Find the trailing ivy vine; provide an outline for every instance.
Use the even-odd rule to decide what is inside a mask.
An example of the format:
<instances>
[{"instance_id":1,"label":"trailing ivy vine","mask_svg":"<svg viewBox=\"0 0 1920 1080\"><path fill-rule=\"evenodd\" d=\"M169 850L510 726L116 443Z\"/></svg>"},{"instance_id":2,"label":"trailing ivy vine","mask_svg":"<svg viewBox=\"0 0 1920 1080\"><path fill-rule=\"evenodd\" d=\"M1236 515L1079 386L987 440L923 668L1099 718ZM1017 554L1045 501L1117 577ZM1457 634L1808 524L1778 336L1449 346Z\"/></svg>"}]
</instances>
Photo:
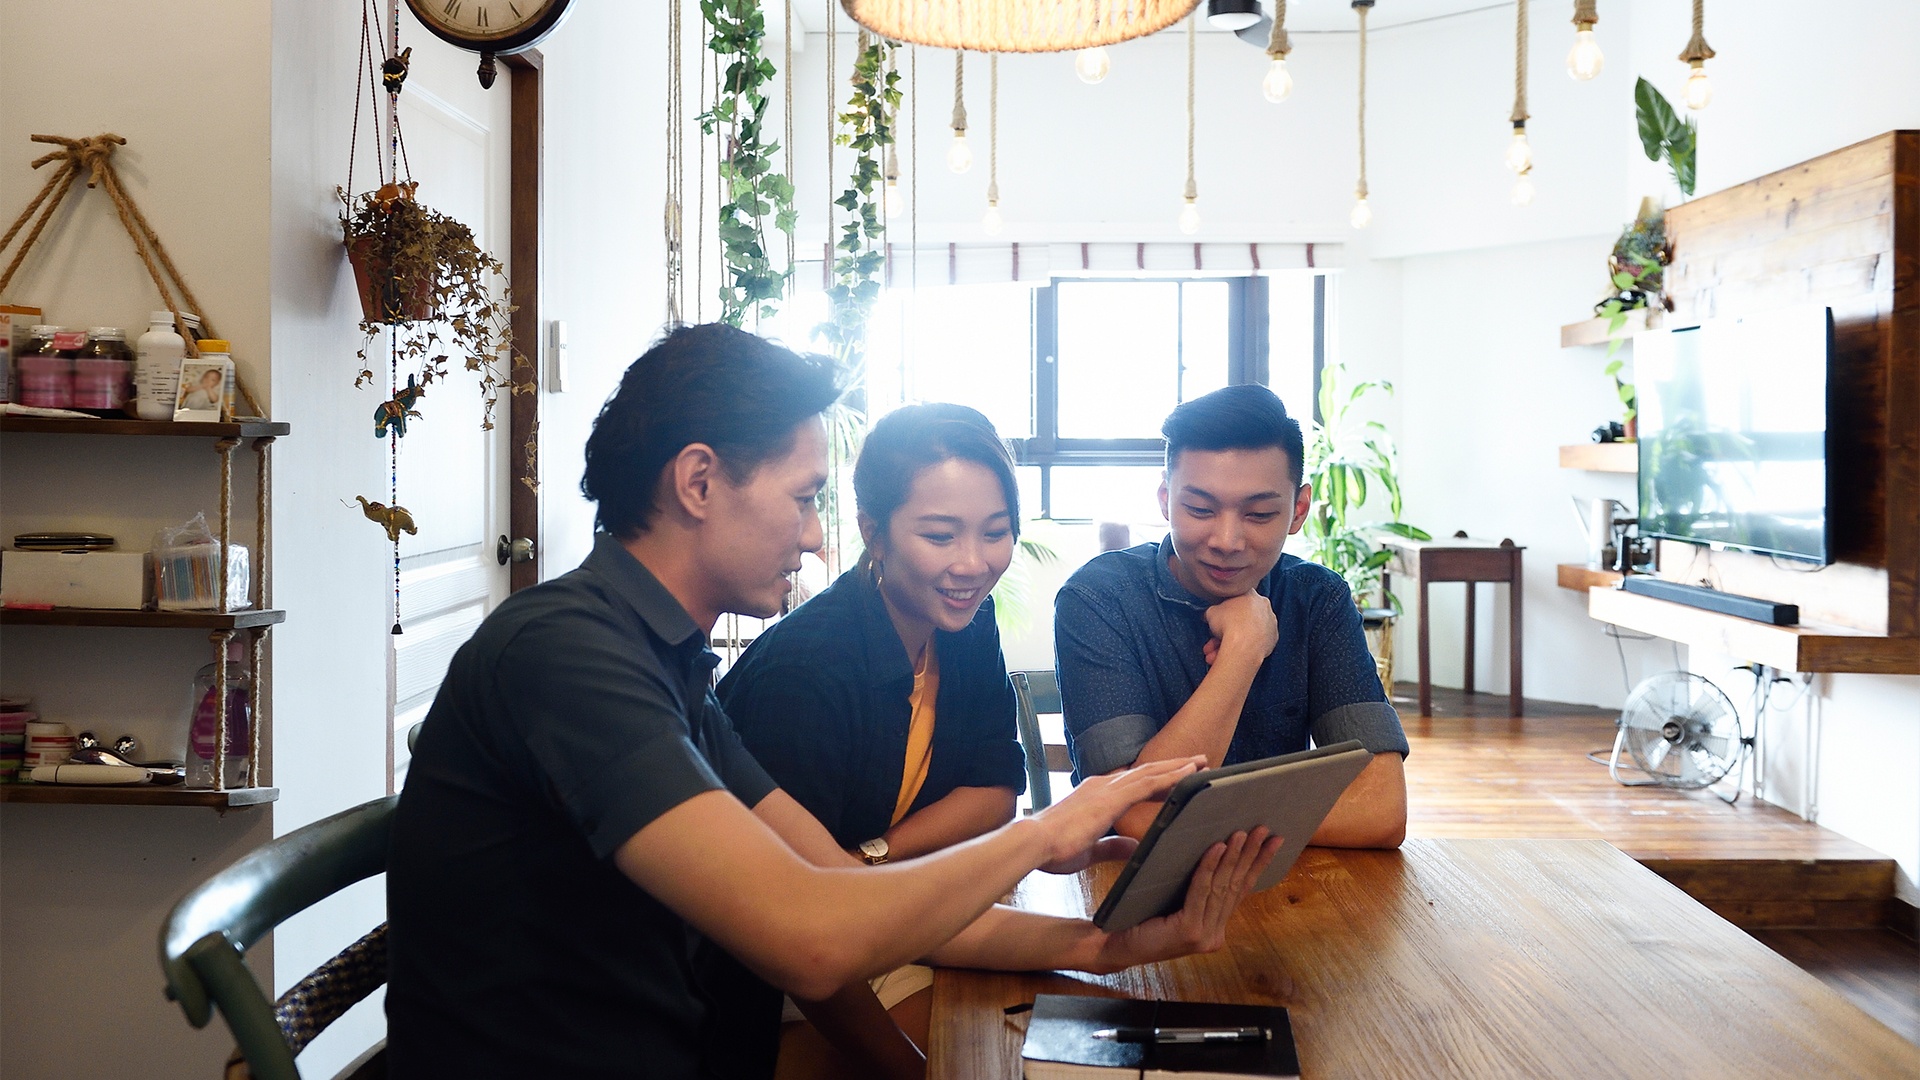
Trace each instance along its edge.
<instances>
[{"instance_id":1,"label":"trailing ivy vine","mask_svg":"<svg viewBox=\"0 0 1920 1080\"><path fill-rule=\"evenodd\" d=\"M852 91L845 112L839 113L835 143L858 152L848 186L834 203L850 214L836 245L828 296L830 319L818 329L829 341L835 357L850 370L859 372L864 354L867 322L882 287L881 273L885 263L882 195L877 195L886 149L895 142L894 119L901 96L891 56L896 45L884 39L864 39L851 76Z\"/></svg>"},{"instance_id":2,"label":"trailing ivy vine","mask_svg":"<svg viewBox=\"0 0 1920 1080\"><path fill-rule=\"evenodd\" d=\"M778 74L771 61L760 55L766 28L758 0L701 0L702 13L713 32L707 47L726 65L720 96L713 108L699 117L704 134L726 131L726 146L717 163L725 197L718 210L718 237L729 280L721 285L722 321L739 328L751 311L757 319L773 315L790 271L775 264L767 252L765 224L770 217L774 228L791 236L795 225L792 184L771 162L779 143L762 141L762 126L769 102L762 90Z\"/></svg>"}]
</instances>

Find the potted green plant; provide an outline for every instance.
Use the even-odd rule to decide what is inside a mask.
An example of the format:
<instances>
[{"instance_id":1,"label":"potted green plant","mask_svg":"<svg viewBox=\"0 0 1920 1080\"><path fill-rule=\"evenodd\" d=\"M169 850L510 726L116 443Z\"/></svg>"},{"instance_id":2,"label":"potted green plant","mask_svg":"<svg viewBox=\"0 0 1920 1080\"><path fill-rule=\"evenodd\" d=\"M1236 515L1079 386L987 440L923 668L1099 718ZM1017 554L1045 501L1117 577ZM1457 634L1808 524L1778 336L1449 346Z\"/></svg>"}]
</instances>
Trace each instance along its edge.
<instances>
[{"instance_id":1,"label":"potted green plant","mask_svg":"<svg viewBox=\"0 0 1920 1080\"><path fill-rule=\"evenodd\" d=\"M1347 391L1340 385L1344 370L1336 365L1323 369L1319 394L1320 421L1312 424L1305 455L1304 479L1313 486L1314 502L1301 532L1306 544L1305 557L1342 575L1360 608L1380 588L1383 570L1392 553L1376 548L1372 533L1382 531L1413 540L1431 540L1428 532L1402 521L1402 495L1397 475L1397 452L1389 431L1377 421L1356 422L1349 411L1373 389L1392 394L1391 382L1362 380ZM1372 491L1386 492L1389 520L1362 522L1356 519ZM1397 612L1401 607L1392 592L1385 592L1386 604Z\"/></svg>"},{"instance_id":2,"label":"potted green plant","mask_svg":"<svg viewBox=\"0 0 1920 1080\"><path fill-rule=\"evenodd\" d=\"M384 328L393 334L399 363L415 385L414 400L449 374L449 361L457 355L462 367L479 375L483 401L482 427L491 429L493 410L502 386L517 393L531 390L531 384L514 385L512 369L531 365L512 349L510 290L506 289L503 262L479 247L468 226L417 201L414 183L392 184L351 198L341 191L343 236L361 300L363 341L356 387L376 381L366 350ZM491 288L497 277L501 286L497 297Z\"/></svg>"}]
</instances>

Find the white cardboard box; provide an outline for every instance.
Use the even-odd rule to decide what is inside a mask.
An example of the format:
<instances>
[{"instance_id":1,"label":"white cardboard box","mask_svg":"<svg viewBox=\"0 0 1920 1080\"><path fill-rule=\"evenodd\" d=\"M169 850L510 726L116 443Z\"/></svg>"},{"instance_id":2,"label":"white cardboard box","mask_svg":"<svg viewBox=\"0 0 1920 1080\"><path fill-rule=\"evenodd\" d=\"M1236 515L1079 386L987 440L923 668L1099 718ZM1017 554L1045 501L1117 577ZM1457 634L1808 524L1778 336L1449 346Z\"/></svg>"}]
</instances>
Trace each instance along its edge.
<instances>
[{"instance_id":1,"label":"white cardboard box","mask_svg":"<svg viewBox=\"0 0 1920 1080\"><path fill-rule=\"evenodd\" d=\"M149 553L143 552L51 552L7 550L0 552L0 604L49 604L60 607L139 610L145 607L150 591Z\"/></svg>"}]
</instances>

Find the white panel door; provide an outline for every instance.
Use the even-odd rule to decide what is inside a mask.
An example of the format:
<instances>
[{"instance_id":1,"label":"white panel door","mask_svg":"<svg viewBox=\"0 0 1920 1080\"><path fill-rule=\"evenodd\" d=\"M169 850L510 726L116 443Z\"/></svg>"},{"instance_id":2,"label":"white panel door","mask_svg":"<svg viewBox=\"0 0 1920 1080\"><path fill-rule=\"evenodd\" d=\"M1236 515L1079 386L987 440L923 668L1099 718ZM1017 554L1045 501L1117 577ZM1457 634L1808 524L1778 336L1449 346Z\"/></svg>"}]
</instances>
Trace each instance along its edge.
<instances>
[{"instance_id":1,"label":"white panel door","mask_svg":"<svg viewBox=\"0 0 1920 1080\"><path fill-rule=\"evenodd\" d=\"M495 558L495 539L508 531L508 430L505 394L496 410L494 430L481 430L481 398L476 377L453 355L449 380L433 385L419 403L420 418L410 420L398 457L398 497L418 525L418 535L403 535L400 550L400 609L403 634L389 637L393 791L403 786L408 759L405 733L426 716L452 656L508 591L508 571ZM504 260L508 254L510 70L502 63L494 87L482 91L475 77L476 56L434 39L402 8L401 39L413 48L411 69L400 99L401 130L419 201L470 226L480 246Z\"/></svg>"}]
</instances>

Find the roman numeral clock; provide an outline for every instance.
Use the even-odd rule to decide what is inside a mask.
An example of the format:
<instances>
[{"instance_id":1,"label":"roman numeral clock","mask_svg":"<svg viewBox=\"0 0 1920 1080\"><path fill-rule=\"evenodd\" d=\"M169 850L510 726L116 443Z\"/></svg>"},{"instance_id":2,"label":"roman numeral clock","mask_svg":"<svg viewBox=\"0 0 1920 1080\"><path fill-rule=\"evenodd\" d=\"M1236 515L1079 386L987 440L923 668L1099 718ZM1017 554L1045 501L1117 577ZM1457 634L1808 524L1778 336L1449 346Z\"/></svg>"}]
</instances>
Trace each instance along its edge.
<instances>
[{"instance_id":1,"label":"roman numeral clock","mask_svg":"<svg viewBox=\"0 0 1920 1080\"><path fill-rule=\"evenodd\" d=\"M406 0L411 11L428 30L449 44L481 54L477 75L482 88L490 88L496 78L495 56L514 54L535 46L563 22L572 0Z\"/></svg>"}]
</instances>

